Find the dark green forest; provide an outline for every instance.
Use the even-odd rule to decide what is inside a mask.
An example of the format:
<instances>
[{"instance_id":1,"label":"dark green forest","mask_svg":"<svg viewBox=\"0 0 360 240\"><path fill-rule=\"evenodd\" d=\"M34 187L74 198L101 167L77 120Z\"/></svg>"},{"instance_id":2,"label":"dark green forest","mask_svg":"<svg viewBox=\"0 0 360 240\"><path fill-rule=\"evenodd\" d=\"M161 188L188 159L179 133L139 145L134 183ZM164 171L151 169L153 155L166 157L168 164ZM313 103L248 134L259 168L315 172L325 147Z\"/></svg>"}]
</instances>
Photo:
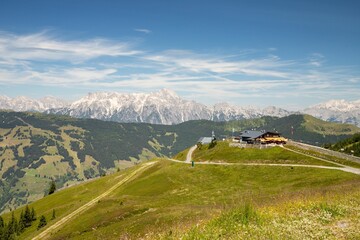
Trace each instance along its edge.
<instances>
[{"instance_id":1,"label":"dark green forest","mask_svg":"<svg viewBox=\"0 0 360 240\"><path fill-rule=\"evenodd\" d=\"M351 137L340 141L334 144L326 144L325 147L335 151L344 152L348 154L360 157L360 133L356 133L358 134L355 134Z\"/></svg>"}]
</instances>

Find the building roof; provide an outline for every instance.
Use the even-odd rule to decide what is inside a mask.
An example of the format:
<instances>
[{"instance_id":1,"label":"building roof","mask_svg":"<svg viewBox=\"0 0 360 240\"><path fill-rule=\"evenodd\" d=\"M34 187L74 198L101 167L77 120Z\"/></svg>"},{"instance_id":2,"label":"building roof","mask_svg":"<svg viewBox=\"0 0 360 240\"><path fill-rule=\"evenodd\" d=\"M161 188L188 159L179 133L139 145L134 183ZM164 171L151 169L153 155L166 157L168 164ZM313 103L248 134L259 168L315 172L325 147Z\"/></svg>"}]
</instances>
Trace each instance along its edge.
<instances>
[{"instance_id":1,"label":"building roof","mask_svg":"<svg viewBox=\"0 0 360 240\"><path fill-rule=\"evenodd\" d=\"M240 136L244 138L249 138L254 139L259 137L265 133L262 131L261 131L246 130L242 132L241 131Z\"/></svg>"},{"instance_id":2,"label":"building roof","mask_svg":"<svg viewBox=\"0 0 360 240\"><path fill-rule=\"evenodd\" d=\"M213 138L211 137L201 137L198 141L198 143L205 144L210 144L212 142Z\"/></svg>"},{"instance_id":3,"label":"building roof","mask_svg":"<svg viewBox=\"0 0 360 240\"><path fill-rule=\"evenodd\" d=\"M270 133L270 134L274 134L278 135L279 133L272 132L266 131L258 131L250 130L246 130L242 132L241 131L240 136L243 138L251 139L255 139L261 137L263 135Z\"/></svg>"}]
</instances>

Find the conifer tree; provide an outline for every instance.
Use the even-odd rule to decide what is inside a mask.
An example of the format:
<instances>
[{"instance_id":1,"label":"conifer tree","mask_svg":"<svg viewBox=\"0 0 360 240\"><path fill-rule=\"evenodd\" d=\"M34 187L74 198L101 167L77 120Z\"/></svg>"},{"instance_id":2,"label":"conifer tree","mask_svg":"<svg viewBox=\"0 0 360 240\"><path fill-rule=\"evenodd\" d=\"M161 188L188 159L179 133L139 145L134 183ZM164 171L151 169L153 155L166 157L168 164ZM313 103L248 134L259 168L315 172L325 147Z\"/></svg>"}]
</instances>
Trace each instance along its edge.
<instances>
[{"instance_id":1,"label":"conifer tree","mask_svg":"<svg viewBox=\"0 0 360 240\"><path fill-rule=\"evenodd\" d=\"M4 239L3 236L4 230L4 226L0 226L0 239Z\"/></svg>"},{"instance_id":2,"label":"conifer tree","mask_svg":"<svg viewBox=\"0 0 360 240\"><path fill-rule=\"evenodd\" d=\"M56 218L55 212L55 209L53 209L51 221L52 220Z\"/></svg>"},{"instance_id":3,"label":"conifer tree","mask_svg":"<svg viewBox=\"0 0 360 240\"><path fill-rule=\"evenodd\" d=\"M18 222L16 218L14 220L14 224L13 222L14 226L14 234L15 232L18 236L19 234Z\"/></svg>"},{"instance_id":4,"label":"conifer tree","mask_svg":"<svg viewBox=\"0 0 360 240\"><path fill-rule=\"evenodd\" d=\"M4 228L4 221L2 217L0 215L0 228Z\"/></svg>"},{"instance_id":5,"label":"conifer tree","mask_svg":"<svg viewBox=\"0 0 360 240\"><path fill-rule=\"evenodd\" d=\"M47 225L47 223L46 219L44 215L41 215L37 229L38 230L43 227Z\"/></svg>"},{"instance_id":6,"label":"conifer tree","mask_svg":"<svg viewBox=\"0 0 360 240\"><path fill-rule=\"evenodd\" d=\"M30 217L31 217L31 221L34 221L38 218L36 218L36 214L34 209L32 206Z\"/></svg>"},{"instance_id":7,"label":"conifer tree","mask_svg":"<svg viewBox=\"0 0 360 240\"><path fill-rule=\"evenodd\" d=\"M25 210L24 214L24 218L25 228L30 227L32 222L31 212L27 204Z\"/></svg>"},{"instance_id":8,"label":"conifer tree","mask_svg":"<svg viewBox=\"0 0 360 240\"><path fill-rule=\"evenodd\" d=\"M54 181L51 181L49 189L48 195L50 195L54 193L56 189L56 186Z\"/></svg>"},{"instance_id":9,"label":"conifer tree","mask_svg":"<svg viewBox=\"0 0 360 240\"><path fill-rule=\"evenodd\" d=\"M12 216L10 221L9 222L7 226L7 231L9 236L10 236L16 232L16 226L15 222L17 222L14 215L14 212L12 212Z\"/></svg>"},{"instance_id":10,"label":"conifer tree","mask_svg":"<svg viewBox=\"0 0 360 240\"><path fill-rule=\"evenodd\" d=\"M8 225L4 222L4 224L3 228L0 228L0 239L10 239L10 237L8 229Z\"/></svg>"},{"instance_id":11,"label":"conifer tree","mask_svg":"<svg viewBox=\"0 0 360 240\"><path fill-rule=\"evenodd\" d=\"M24 216L23 212L21 212L21 215L19 220L18 223L17 231L18 235L22 233L24 231L25 227L25 223L24 219L23 215Z\"/></svg>"}]
</instances>

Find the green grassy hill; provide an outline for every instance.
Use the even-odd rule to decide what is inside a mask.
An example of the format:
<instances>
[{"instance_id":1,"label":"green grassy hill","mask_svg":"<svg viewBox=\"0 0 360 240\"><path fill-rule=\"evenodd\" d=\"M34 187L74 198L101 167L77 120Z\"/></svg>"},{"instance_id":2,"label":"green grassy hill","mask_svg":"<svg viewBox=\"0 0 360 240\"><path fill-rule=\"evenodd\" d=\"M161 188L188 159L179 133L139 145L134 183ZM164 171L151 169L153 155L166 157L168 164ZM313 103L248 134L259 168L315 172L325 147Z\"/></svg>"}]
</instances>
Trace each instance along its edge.
<instances>
[{"instance_id":1,"label":"green grassy hill","mask_svg":"<svg viewBox=\"0 0 360 240\"><path fill-rule=\"evenodd\" d=\"M171 156L196 143L198 137L209 136L214 129L217 136L232 136L232 128L238 131L250 128L265 129L275 129L283 133L287 137L320 143L333 142L349 136L360 129L353 126L325 122L301 115L295 115L284 118L274 118L268 117L252 120L246 120L231 122L191 121L171 126L131 123L124 123L106 122L89 119L76 119L64 116L46 115L35 113L0 112L0 212L31 202L44 196L52 179L56 182L57 188L66 187L111 172L130 167L140 162L154 157ZM290 134L291 125L295 128L294 135Z\"/></svg>"},{"instance_id":2,"label":"green grassy hill","mask_svg":"<svg viewBox=\"0 0 360 240\"><path fill-rule=\"evenodd\" d=\"M307 156L302 155L289 151L285 148L279 147L280 146L260 149L256 148L245 148L233 146L227 142L219 142L213 147L209 147L209 145L204 145L194 151L193 156L193 160L197 162L209 161L216 162L241 163L266 163L289 164L306 164L315 165L336 166L336 165L326 162Z\"/></svg>"},{"instance_id":3,"label":"green grassy hill","mask_svg":"<svg viewBox=\"0 0 360 240\"><path fill-rule=\"evenodd\" d=\"M351 137L340 141L334 144L330 144L326 145L326 147L332 150L333 150L346 153L349 154L360 157L360 133L356 133L358 134L355 134Z\"/></svg>"},{"instance_id":4,"label":"green grassy hill","mask_svg":"<svg viewBox=\"0 0 360 240\"><path fill-rule=\"evenodd\" d=\"M92 201L93 205L77 215L47 236L51 239L140 239L215 239L219 238L232 239L246 238L261 239L264 235L276 239L320 238L325 239L356 239L359 235L360 220L358 210L360 206L359 195L360 175L335 170L304 167L278 166L213 165L195 164L194 168L189 164L174 162L164 159L153 159L154 164L149 166L139 165L101 178L59 191L29 205L30 208L34 208L38 217L44 214L49 224L40 230L36 230L39 219L20 235L19 239L30 239L56 224L63 218L72 213L125 179L130 178L98 201ZM277 162L285 153L276 148L266 153L259 149L242 159L230 158L232 149L236 155L236 150L219 143L217 146L205 151L205 147L199 151L204 161L207 154L215 159L221 159L225 162L244 161L254 161L267 158L271 162ZM294 153L286 155L290 162L302 159ZM322 164L309 157L305 158L306 164ZM18 219L23 208L15 210L14 215ZM7 223L11 218L11 213L2 216ZM213 151L217 147L222 148L226 153ZM50 220L54 210L57 218Z\"/></svg>"}]
</instances>

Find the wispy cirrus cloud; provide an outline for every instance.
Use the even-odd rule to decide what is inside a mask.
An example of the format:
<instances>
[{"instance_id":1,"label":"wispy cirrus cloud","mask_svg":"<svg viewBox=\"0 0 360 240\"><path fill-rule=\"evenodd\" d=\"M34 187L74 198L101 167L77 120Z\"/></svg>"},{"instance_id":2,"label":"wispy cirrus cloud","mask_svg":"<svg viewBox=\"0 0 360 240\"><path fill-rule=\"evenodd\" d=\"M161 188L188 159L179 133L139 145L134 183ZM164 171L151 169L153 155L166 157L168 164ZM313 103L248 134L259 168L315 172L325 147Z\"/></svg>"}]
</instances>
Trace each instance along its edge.
<instances>
[{"instance_id":1,"label":"wispy cirrus cloud","mask_svg":"<svg viewBox=\"0 0 360 240\"><path fill-rule=\"evenodd\" d=\"M117 42L101 38L97 38L80 41L81 40L66 40L56 39L46 32L24 35L18 35L0 32L0 57L9 61L11 60L46 61L57 61L80 62L104 56L116 57L119 56L132 56L140 53L141 52L132 48L131 44L124 42Z\"/></svg>"},{"instance_id":2,"label":"wispy cirrus cloud","mask_svg":"<svg viewBox=\"0 0 360 240\"><path fill-rule=\"evenodd\" d=\"M310 59L309 61L310 65L317 67L319 67L323 65L325 58L322 54L318 53L313 53L312 55L311 53Z\"/></svg>"},{"instance_id":3,"label":"wispy cirrus cloud","mask_svg":"<svg viewBox=\"0 0 360 240\"><path fill-rule=\"evenodd\" d=\"M162 64L166 66L171 66L183 71L216 73L217 74L238 74L258 76L264 76L285 78L287 75L285 71L279 69L283 67L293 64L289 61L279 61L279 57L273 56L259 59L243 60L226 59L226 57L217 57L197 54L190 51L176 50L169 50L156 55L145 56L146 59Z\"/></svg>"},{"instance_id":4,"label":"wispy cirrus cloud","mask_svg":"<svg viewBox=\"0 0 360 240\"><path fill-rule=\"evenodd\" d=\"M142 28L138 28L134 29L134 31L147 34L151 33L152 31L148 29Z\"/></svg>"}]
</instances>

